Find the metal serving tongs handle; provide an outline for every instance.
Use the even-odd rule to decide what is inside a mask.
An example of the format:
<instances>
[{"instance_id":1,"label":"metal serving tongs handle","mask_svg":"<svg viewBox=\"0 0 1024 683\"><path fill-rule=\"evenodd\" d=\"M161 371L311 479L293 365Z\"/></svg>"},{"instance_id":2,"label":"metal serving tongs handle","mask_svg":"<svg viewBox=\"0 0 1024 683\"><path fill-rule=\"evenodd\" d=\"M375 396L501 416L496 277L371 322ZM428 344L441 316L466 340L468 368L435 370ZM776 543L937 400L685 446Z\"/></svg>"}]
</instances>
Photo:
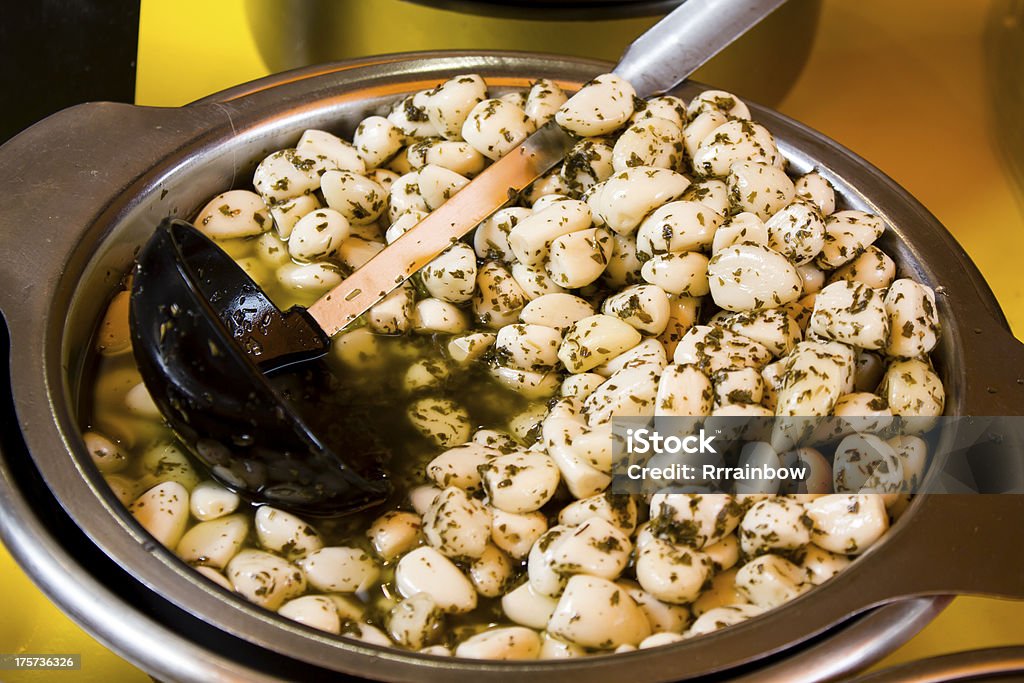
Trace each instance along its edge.
<instances>
[{"instance_id":1,"label":"metal serving tongs handle","mask_svg":"<svg viewBox=\"0 0 1024 683\"><path fill-rule=\"evenodd\" d=\"M353 274L310 306L307 312L329 337L339 332L508 201L511 194L520 191L559 162L576 140L552 120L482 173L452 198L378 254ZM688 0L635 40L613 72L633 84L638 96L647 97L670 89L781 5L786 0Z\"/></svg>"}]
</instances>

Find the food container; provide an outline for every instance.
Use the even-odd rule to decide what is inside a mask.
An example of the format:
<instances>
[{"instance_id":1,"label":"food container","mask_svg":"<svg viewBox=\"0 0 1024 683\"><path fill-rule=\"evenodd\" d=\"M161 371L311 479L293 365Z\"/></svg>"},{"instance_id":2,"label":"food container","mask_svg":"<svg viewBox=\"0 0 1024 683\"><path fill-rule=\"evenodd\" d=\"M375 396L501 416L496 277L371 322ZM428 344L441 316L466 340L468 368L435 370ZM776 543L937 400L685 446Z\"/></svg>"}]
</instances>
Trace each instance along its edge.
<instances>
[{"instance_id":1,"label":"food container","mask_svg":"<svg viewBox=\"0 0 1024 683\"><path fill-rule=\"evenodd\" d=\"M755 673L758 680L822 680L861 668L903 643L949 602L945 597L918 598L875 607L900 590L934 596L955 589L1007 594L1017 585L994 571L922 571L953 558L986 555L993 564L1007 550L1000 536L1009 520L1024 514L1019 496L920 496L883 540L832 581L757 619L695 640L633 653L565 661L497 662L430 657L329 636L264 611L206 581L147 535L108 489L82 445L76 413L83 360L94 326L115 286L158 221L167 215L192 216L212 192L246 183L259 158L292 142L305 128L322 127L348 134L359 120L400 96L461 73L480 73L495 89L526 86L535 77L553 78L569 90L610 67L604 63L546 55L491 52L392 55L307 68L233 88L180 109L153 109L114 104L90 104L66 110L30 129L0 149L0 172L9 184L0 213L0 231L6 250L0 262L0 305L9 333L11 364L3 408L5 422L21 428L4 432L0 456L0 534L12 553L50 597L103 642L157 677L175 680L321 679L334 672L387 680L505 680L513 673L540 681L585 676L591 680L674 680L726 670L732 677ZM1008 332L994 297L961 248L925 209L873 167L827 139L779 115L754 107L755 117L776 134L781 149L799 172L818 166L852 208L871 210L895 227L882 241L903 273L939 288L939 309L946 326L934 359L946 386L949 414L1009 415L1024 408L1024 348ZM688 83L678 93L690 97L702 87Z\"/></svg>"}]
</instances>

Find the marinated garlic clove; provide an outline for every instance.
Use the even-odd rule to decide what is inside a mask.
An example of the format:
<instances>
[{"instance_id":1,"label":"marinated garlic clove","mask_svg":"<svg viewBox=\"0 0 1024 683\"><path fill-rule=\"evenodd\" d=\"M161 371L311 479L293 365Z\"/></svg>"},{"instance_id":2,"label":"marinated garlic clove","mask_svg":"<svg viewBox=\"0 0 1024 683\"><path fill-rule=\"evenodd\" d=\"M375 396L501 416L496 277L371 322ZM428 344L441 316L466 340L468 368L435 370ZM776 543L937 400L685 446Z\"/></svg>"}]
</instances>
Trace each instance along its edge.
<instances>
[{"instance_id":1,"label":"marinated garlic clove","mask_svg":"<svg viewBox=\"0 0 1024 683\"><path fill-rule=\"evenodd\" d=\"M654 285L634 285L608 297L602 306L602 313L615 316L627 323L643 334L657 335L664 331L668 324L670 312L669 298L663 289Z\"/></svg>"},{"instance_id":2,"label":"marinated garlic clove","mask_svg":"<svg viewBox=\"0 0 1024 683\"><path fill-rule=\"evenodd\" d=\"M322 177L326 171L335 170L348 171L358 174L362 174L366 171L365 164L354 146L350 143L326 131L310 129L305 131L296 146L297 153L316 160L313 171Z\"/></svg>"},{"instance_id":3,"label":"marinated garlic clove","mask_svg":"<svg viewBox=\"0 0 1024 683\"><path fill-rule=\"evenodd\" d=\"M604 135L615 131L628 121L634 110L633 101L636 93L629 83L613 74L605 74L595 78L585 85L564 104L560 107L555 116L556 123L565 129L581 137L588 137Z\"/></svg>"},{"instance_id":4,"label":"marinated garlic clove","mask_svg":"<svg viewBox=\"0 0 1024 683\"><path fill-rule=\"evenodd\" d=\"M552 498L560 480L559 470L550 457L542 453L523 454L514 453L493 458L478 466L483 478L483 483L491 505L506 512L521 514L538 510Z\"/></svg>"},{"instance_id":5,"label":"marinated garlic clove","mask_svg":"<svg viewBox=\"0 0 1024 683\"><path fill-rule=\"evenodd\" d=\"M511 263L516 258L508 242L509 235L519 222L532 215L532 211L528 208L518 207L508 207L495 212L476 227L474 233L474 246L477 256L482 259L497 260Z\"/></svg>"},{"instance_id":6,"label":"marinated garlic clove","mask_svg":"<svg viewBox=\"0 0 1024 683\"><path fill-rule=\"evenodd\" d=\"M601 278L604 284L615 289L642 282L642 264L637 254L636 243L634 236L621 235L615 232L612 236L612 252Z\"/></svg>"},{"instance_id":7,"label":"marinated garlic clove","mask_svg":"<svg viewBox=\"0 0 1024 683\"><path fill-rule=\"evenodd\" d=\"M496 262L488 262L478 269L476 288L473 298L473 312L476 320L485 326L496 330L517 320L520 311L526 303L528 299L507 268Z\"/></svg>"},{"instance_id":8,"label":"marinated garlic clove","mask_svg":"<svg viewBox=\"0 0 1024 683\"><path fill-rule=\"evenodd\" d=\"M169 548L175 548L184 533L188 518L188 491L180 483L173 481L165 481L149 489L130 504L129 510L138 523L160 543Z\"/></svg>"},{"instance_id":9,"label":"marinated garlic clove","mask_svg":"<svg viewBox=\"0 0 1024 683\"><path fill-rule=\"evenodd\" d=\"M454 486L471 493L482 489L481 469L496 458L503 455L501 451L477 443L469 442L446 450L429 462L425 470L428 477L442 488Z\"/></svg>"},{"instance_id":10,"label":"marinated garlic clove","mask_svg":"<svg viewBox=\"0 0 1024 683\"><path fill-rule=\"evenodd\" d=\"M424 593L430 596L438 607L446 613L465 613L473 610L477 603L477 593L469 579L446 557L431 547L420 547L406 554L399 560L395 572L396 587L403 597L411 597L419 593Z\"/></svg>"},{"instance_id":11,"label":"marinated garlic clove","mask_svg":"<svg viewBox=\"0 0 1024 683\"><path fill-rule=\"evenodd\" d=\"M594 315L594 309L588 302L576 296L565 293L554 293L537 297L524 306L520 314L520 320L525 324L544 326L555 330L560 333L567 329L580 320L590 316Z\"/></svg>"},{"instance_id":12,"label":"marinated garlic clove","mask_svg":"<svg viewBox=\"0 0 1024 683\"><path fill-rule=\"evenodd\" d=\"M395 156L403 146L405 139L405 134L389 120L380 116L370 116L360 122L354 133L352 143L368 170L375 169L387 162Z\"/></svg>"},{"instance_id":13,"label":"marinated garlic clove","mask_svg":"<svg viewBox=\"0 0 1024 683\"><path fill-rule=\"evenodd\" d=\"M265 551L246 549L235 555L227 565L226 574L235 590L252 603L270 610L276 610L286 601L298 597L305 592L306 584L305 576L299 568L280 557Z\"/></svg>"},{"instance_id":14,"label":"marinated garlic clove","mask_svg":"<svg viewBox=\"0 0 1024 683\"><path fill-rule=\"evenodd\" d=\"M323 547L323 542L318 532L308 523L291 513L265 505L257 509L255 517L255 529L258 542L265 549L281 553L290 559L302 557Z\"/></svg>"},{"instance_id":15,"label":"marinated garlic clove","mask_svg":"<svg viewBox=\"0 0 1024 683\"><path fill-rule=\"evenodd\" d=\"M409 648L420 650L441 638L445 624L444 613L436 604L429 594L419 593L399 602L388 614L386 620L389 635L397 643Z\"/></svg>"},{"instance_id":16,"label":"marinated garlic clove","mask_svg":"<svg viewBox=\"0 0 1024 683\"><path fill-rule=\"evenodd\" d=\"M717 252L708 263L707 274L711 296L718 306L729 311L747 311L778 307L797 300L802 294L802 279L793 264L782 255L767 247L753 244L741 244L727 247Z\"/></svg>"},{"instance_id":17,"label":"marinated garlic clove","mask_svg":"<svg viewBox=\"0 0 1024 683\"><path fill-rule=\"evenodd\" d=\"M638 253L648 257L668 253L691 252L701 251L711 246L716 232L723 222L723 216L699 201L685 199L666 203L655 210L641 222L636 235L636 248Z\"/></svg>"},{"instance_id":18,"label":"marinated garlic clove","mask_svg":"<svg viewBox=\"0 0 1024 683\"><path fill-rule=\"evenodd\" d=\"M719 112L732 119L750 119L749 109L741 99L726 91L710 89L700 93L691 100L686 109L687 116L692 119L701 112L713 110Z\"/></svg>"},{"instance_id":19,"label":"marinated garlic clove","mask_svg":"<svg viewBox=\"0 0 1024 683\"><path fill-rule=\"evenodd\" d=\"M469 363L480 358L496 342L496 335L491 333L479 332L452 338L447 345L448 354L456 363L463 364Z\"/></svg>"},{"instance_id":20,"label":"marinated garlic clove","mask_svg":"<svg viewBox=\"0 0 1024 683\"><path fill-rule=\"evenodd\" d=\"M805 549L800 566L804 571L805 581L816 586L823 583L848 567L851 561L848 557L825 550L814 544L810 544Z\"/></svg>"},{"instance_id":21,"label":"marinated garlic clove","mask_svg":"<svg viewBox=\"0 0 1024 683\"><path fill-rule=\"evenodd\" d=\"M690 297L700 297L711 293L708 277L708 257L698 252L685 252L683 253L670 253L657 255L646 261L641 268L642 277L647 282L660 288L669 294Z\"/></svg>"},{"instance_id":22,"label":"marinated garlic clove","mask_svg":"<svg viewBox=\"0 0 1024 683\"><path fill-rule=\"evenodd\" d=\"M488 99L480 102L473 108L461 129L462 138L485 157L496 161L516 147L536 129L533 122L522 109L514 104L497 99Z\"/></svg>"},{"instance_id":23,"label":"marinated garlic clove","mask_svg":"<svg viewBox=\"0 0 1024 683\"><path fill-rule=\"evenodd\" d=\"M303 569L309 585L318 591L337 593L348 593L366 591L377 582L380 574L379 568L367 552L359 548L331 546L318 549L297 560L296 563Z\"/></svg>"},{"instance_id":24,"label":"marinated garlic clove","mask_svg":"<svg viewBox=\"0 0 1024 683\"><path fill-rule=\"evenodd\" d=\"M647 338L636 346L594 369L594 373L608 378L621 370L645 366L649 366L656 372L661 372L668 364L668 357L664 346L657 338Z\"/></svg>"},{"instance_id":25,"label":"marinated garlic clove","mask_svg":"<svg viewBox=\"0 0 1024 683\"><path fill-rule=\"evenodd\" d=\"M655 537L638 549L635 571L637 579L645 591L662 601L673 604L687 604L697 598L704 584L711 576L710 559L701 552L684 546L671 543Z\"/></svg>"},{"instance_id":26,"label":"marinated garlic clove","mask_svg":"<svg viewBox=\"0 0 1024 683\"><path fill-rule=\"evenodd\" d=\"M810 531L811 521L801 504L784 497L774 497L757 503L745 514L739 526L739 533L742 549L747 558L779 550L794 550L807 545L811 539Z\"/></svg>"},{"instance_id":27,"label":"marinated garlic clove","mask_svg":"<svg viewBox=\"0 0 1024 683\"><path fill-rule=\"evenodd\" d=\"M427 298L417 301L413 308L412 325L413 330L420 334L432 334L436 333L451 334L458 334L469 330L469 323L464 312L459 308L450 302L435 298Z\"/></svg>"},{"instance_id":28,"label":"marinated garlic clove","mask_svg":"<svg viewBox=\"0 0 1024 683\"><path fill-rule=\"evenodd\" d=\"M843 265L858 257L882 235L885 230L885 224L879 217L856 210L845 210L831 214L825 224L825 238L824 247L816 262L820 267L833 269Z\"/></svg>"},{"instance_id":29,"label":"marinated garlic clove","mask_svg":"<svg viewBox=\"0 0 1024 683\"><path fill-rule=\"evenodd\" d=\"M475 251L467 244L459 242L438 256L419 272L423 284L432 297L452 303L461 303L469 301L473 295L476 283L477 269Z\"/></svg>"},{"instance_id":30,"label":"marinated garlic clove","mask_svg":"<svg viewBox=\"0 0 1024 683\"><path fill-rule=\"evenodd\" d=\"M859 283L844 281L839 281L826 286L816 297L809 327L812 332L826 338L860 348L875 350L885 348L890 339L890 322L881 292Z\"/></svg>"},{"instance_id":31,"label":"marinated garlic clove","mask_svg":"<svg viewBox=\"0 0 1024 683\"><path fill-rule=\"evenodd\" d=\"M666 368L659 379L655 405L655 416L679 416L690 417L710 415L713 405L713 388L710 379L693 364L676 364Z\"/></svg>"},{"instance_id":32,"label":"marinated garlic clove","mask_svg":"<svg viewBox=\"0 0 1024 683\"><path fill-rule=\"evenodd\" d=\"M519 220L508 233L508 244L515 258L526 265L537 265L543 263L548 256L553 241L564 235L589 228L591 224L591 211L584 202L569 199L555 202L547 207Z\"/></svg>"},{"instance_id":33,"label":"marinated garlic clove","mask_svg":"<svg viewBox=\"0 0 1024 683\"><path fill-rule=\"evenodd\" d=\"M610 650L624 644L637 645L650 634L650 626L646 617L630 596L621 588L608 580L584 575L576 575L570 579L548 624L548 632L562 640L584 647Z\"/></svg>"},{"instance_id":34,"label":"marinated garlic clove","mask_svg":"<svg viewBox=\"0 0 1024 683\"><path fill-rule=\"evenodd\" d=\"M882 496L877 494L833 494L820 497L805 504L807 516L813 521L812 540L815 545L836 554L856 555L865 551L878 540L888 527L888 517Z\"/></svg>"},{"instance_id":35,"label":"marinated garlic clove","mask_svg":"<svg viewBox=\"0 0 1024 683\"><path fill-rule=\"evenodd\" d=\"M659 493L652 496L649 508L652 531L671 542L699 549L717 543L736 529L742 516L742 510L733 496L722 494Z\"/></svg>"},{"instance_id":36,"label":"marinated garlic clove","mask_svg":"<svg viewBox=\"0 0 1024 683\"><path fill-rule=\"evenodd\" d=\"M310 194L320 187L320 178L316 171L318 163L316 159L295 149L286 149L274 153L264 159L256 168L253 178L253 185L266 205L273 206L305 194ZM255 201L247 197L245 207L256 211ZM237 215L239 220L249 217L243 212ZM251 224L245 234L255 234Z\"/></svg>"},{"instance_id":37,"label":"marinated garlic clove","mask_svg":"<svg viewBox=\"0 0 1024 683\"><path fill-rule=\"evenodd\" d=\"M647 637L638 644L638 649L647 649L670 644L684 640L684 636L680 633L660 632Z\"/></svg>"},{"instance_id":38,"label":"marinated garlic clove","mask_svg":"<svg viewBox=\"0 0 1024 683\"><path fill-rule=\"evenodd\" d=\"M287 263L279 268L276 273L276 280L288 290L306 295L314 295L325 292L331 288L341 283L343 277L333 264L319 263L303 264ZM350 243L356 239L349 239Z\"/></svg>"},{"instance_id":39,"label":"marinated garlic clove","mask_svg":"<svg viewBox=\"0 0 1024 683\"><path fill-rule=\"evenodd\" d=\"M86 448L93 462L102 473L111 474L123 470L128 464L128 457L120 447L106 437L94 431L87 431L82 436Z\"/></svg>"},{"instance_id":40,"label":"marinated garlic clove","mask_svg":"<svg viewBox=\"0 0 1024 683\"><path fill-rule=\"evenodd\" d=\"M429 121L443 137L455 140L461 139L464 125L474 108L486 98L487 88L482 78L475 74L468 74L453 77L427 93L424 98L424 108Z\"/></svg>"},{"instance_id":41,"label":"marinated garlic clove","mask_svg":"<svg viewBox=\"0 0 1024 683\"><path fill-rule=\"evenodd\" d=\"M506 617L516 624L540 630L545 628L557 606L558 602L556 598L541 594L532 589L528 581L505 594L501 600L501 607Z\"/></svg>"},{"instance_id":42,"label":"marinated garlic clove","mask_svg":"<svg viewBox=\"0 0 1024 683\"><path fill-rule=\"evenodd\" d=\"M740 623L763 613L765 608L752 604L735 604L714 608L706 611L697 618L685 634L687 638L709 633Z\"/></svg>"},{"instance_id":43,"label":"marinated garlic clove","mask_svg":"<svg viewBox=\"0 0 1024 683\"><path fill-rule=\"evenodd\" d=\"M329 208L314 211L302 217L294 226L288 242L288 251L295 260L303 262L312 262L326 259L333 256L351 233L349 222L342 214Z\"/></svg>"},{"instance_id":44,"label":"marinated garlic clove","mask_svg":"<svg viewBox=\"0 0 1024 683\"><path fill-rule=\"evenodd\" d=\"M444 167L428 164L419 170L417 185L420 194L431 211L436 210L469 183L469 179Z\"/></svg>"},{"instance_id":45,"label":"marinated garlic clove","mask_svg":"<svg viewBox=\"0 0 1024 683\"><path fill-rule=\"evenodd\" d=\"M707 126L708 132L691 155L694 170L700 175L722 177L730 175L732 169L741 164L758 164L764 166L778 168L783 161L772 135L763 125L742 119L723 123L717 127ZM793 199L794 189L787 199L779 204L779 209ZM725 117L719 113L719 118L710 119L712 122L723 121ZM775 211L767 211L770 216ZM792 189L792 181L788 183Z\"/></svg>"},{"instance_id":46,"label":"marinated garlic clove","mask_svg":"<svg viewBox=\"0 0 1024 683\"><path fill-rule=\"evenodd\" d=\"M479 558L485 552L491 533L491 514L488 508L459 488L451 486L446 488L433 500L423 517L423 534L429 544L448 557L461 558Z\"/></svg>"},{"instance_id":47,"label":"marinated garlic clove","mask_svg":"<svg viewBox=\"0 0 1024 683\"><path fill-rule=\"evenodd\" d=\"M395 102L386 118L405 135L417 138L423 138L436 137L440 135L439 129L431 120L426 110L429 95L429 91L423 90Z\"/></svg>"},{"instance_id":48,"label":"marinated garlic clove","mask_svg":"<svg viewBox=\"0 0 1024 683\"><path fill-rule=\"evenodd\" d=\"M824 217L829 217L835 210L836 201L834 189L829 181L819 172L815 170L798 178L795 182L795 189L798 197L815 205Z\"/></svg>"},{"instance_id":49,"label":"marinated garlic clove","mask_svg":"<svg viewBox=\"0 0 1024 683\"><path fill-rule=\"evenodd\" d=\"M341 214L352 225L365 225L375 222L382 214L387 206L388 192L378 184L365 176L348 171L328 170L321 178L321 189L328 206Z\"/></svg>"},{"instance_id":50,"label":"marinated garlic clove","mask_svg":"<svg viewBox=\"0 0 1024 683\"><path fill-rule=\"evenodd\" d=\"M540 512L531 512L522 514L505 512L499 508L494 508L492 512L491 531L491 538L495 545L514 558L519 559L525 558L530 552L535 543L548 529L547 518Z\"/></svg>"},{"instance_id":51,"label":"marinated garlic clove","mask_svg":"<svg viewBox=\"0 0 1024 683\"><path fill-rule=\"evenodd\" d=\"M659 371L648 365L622 369L614 374L584 400L588 424L591 428L610 422L613 416L620 417L654 415L658 388Z\"/></svg>"},{"instance_id":52,"label":"marinated garlic clove","mask_svg":"<svg viewBox=\"0 0 1024 683\"><path fill-rule=\"evenodd\" d=\"M591 517L578 527L571 529L564 534L550 554L549 566L560 575L583 574L609 579L616 579L625 568L629 561L632 544L625 533L601 517Z\"/></svg>"},{"instance_id":53,"label":"marinated garlic clove","mask_svg":"<svg viewBox=\"0 0 1024 683\"><path fill-rule=\"evenodd\" d=\"M595 225L606 226L617 233L625 235L633 234L648 214L677 198L687 189L689 182L685 176L667 169L652 167L638 166L615 174L591 189L587 202L591 209ZM715 212L708 210L709 215Z\"/></svg>"},{"instance_id":54,"label":"marinated garlic clove","mask_svg":"<svg viewBox=\"0 0 1024 683\"><path fill-rule=\"evenodd\" d=\"M415 308L415 291L413 285L407 282L400 286L371 308L368 314L368 325L375 332L386 335L404 334L411 329L413 316Z\"/></svg>"},{"instance_id":55,"label":"marinated garlic clove","mask_svg":"<svg viewBox=\"0 0 1024 683\"><path fill-rule=\"evenodd\" d=\"M768 230L763 221L755 214L748 212L740 212L730 217L714 233L711 250L714 255L725 249L735 245L750 244L767 247L769 240Z\"/></svg>"},{"instance_id":56,"label":"marinated garlic clove","mask_svg":"<svg viewBox=\"0 0 1024 683\"><path fill-rule=\"evenodd\" d=\"M105 312L97 335L96 350L104 356L113 356L131 350L131 340L129 324L129 314L130 292L125 290L114 295Z\"/></svg>"},{"instance_id":57,"label":"marinated garlic clove","mask_svg":"<svg viewBox=\"0 0 1024 683\"><path fill-rule=\"evenodd\" d=\"M413 549L418 545L422 528L422 521L419 515L402 511L390 511L379 517L371 524L366 534L375 552L384 560L391 560Z\"/></svg>"},{"instance_id":58,"label":"marinated garlic clove","mask_svg":"<svg viewBox=\"0 0 1024 683\"><path fill-rule=\"evenodd\" d=\"M884 305L891 331L885 351L886 355L898 357L913 358L924 357L937 345L940 327L933 289L902 277L892 283L885 295Z\"/></svg>"},{"instance_id":59,"label":"marinated garlic clove","mask_svg":"<svg viewBox=\"0 0 1024 683\"><path fill-rule=\"evenodd\" d=\"M933 418L942 414L945 402L945 392L941 380L929 364L922 360L912 359L891 363L885 372L878 393L886 400L894 416ZM910 420L906 426L922 432L930 427L934 420Z\"/></svg>"},{"instance_id":60,"label":"marinated garlic clove","mask_svg":"<svg viewBox=\"0 0 1024 683\"><path fill-rule=\"evenodd\" d=\"M577 500L562 509L558 518L559 524L569 526L579 526L592 518L599 518L608 522L628 536L633 533L637 525L638 514L635 499L629 495L607 492Z\"/></svg>"},{"instance_id":61,"label":"marinated garlic clove","mask_svg":"<svg viewBox=\"0 0 1024 683\"><path fill-rule=\"evenodd\" d=\"M828 279L830 283L841 280L859 282L876 289L888 289L895 279L895 264L891 258L873 245L866 248L864 252L830 274Z\"/></svg>"},{"instance_id":62,"label":"marinated garlic clove","mask_svg":"<svg viewBox=\"0 0 1024 683\"><path fill-rule=\"evenodd\" d=\"M517 369L541 372L554 367L559 361L557 354L561 341L561 334L554 328L536 324L514 324L505 326L498 332L494 347L502 363Z\"/></svg>"},{"instance_id":63,"label":"marinated garlic clove","mask_svg":"<svg viewBox=\"0 0 1024 683\"><path fill-rule=\"evenodd\" d=\"M472 636L459 644L455 651L455 656L473 659L504 660L532 660L539 656L541 644L540 637L535 630L515 626L494 628Z\"/></svg>"},{"instance_id":64,"label":"marinated garlic clove","mask_svg":"<svg viewBox=\"0 0 1024 683\"><path fill-rule=\"evenodd\" d=\"M825 249L829 256L836 247L838 240L835 234L826 232L826 224L816 206L803 201L795 201L774 213L765 222L769 237L769 247L785 256L796 266L802 266L812 262ZM826 256L825 265L829 265Z\"/></svg>"},{"instance_id":65,"label":"marinated garlic clove","mask_svg":"<svg viewBox=\"0 0 1024 683\"><path fill-rule=\"evenodd\" d=\"M307 626L331 633L339 634L341 630L341 622L336 608L330 599L320 595L306 595L288 601L277 610L280 615Z\"/></svg>"},{"instance_id":66,"label":"marinated garlic clove","mask_svg":"<svg viewBox=\"0 0 1024 683\"><path fill-rule=\"evenodd\" d=\"M641 335L631 326L615 317L599 314L581 319L574 323L566 333L558 353L558 357L569 371L574 373L585 372L607 361L637 345L641 340Z\"/></svg>"},{"instance_id":67,"label":"marinated garlic clove","mask_svg":"<svg viewBox=\"0 0 1024 683\"><path fill-rule=\"evenodd\" d=\"M771 358L770 352L759 343L718 327L696 325L686 332L676 348L673 359L677 364L692 364L702 371L712 373L722 370L747 367L762 368Z\"/></svg>"},{"instance_id":68,"label":"marinated garlic clove","mask_svg":"<svg viewBox=\"0 0 1024 683\"><path fill-rule=\"evenodd\" d=\"M573 191L579 194L587 193L594 185L608 179L614 172L612 160L613 148L606 140L599 138L585 138L575 144L566 155L561 167L559 174L565 184Z\"/></svg>"},{"instance_id":69,"label":"marinated garlic clove","mask_svg":"<svg viewBox=\"0 0 1024 683\"><path fill-rule=\"evenodd\" d=\"M631 125L618 137L613 148L613 168L616 172L637 166L646 166L664 168L673 170L679 167L683 158L683 134L679 125L671 121L657 117L648 117Z\"/></svg>"},{"instance_id":70,"label":"marinated garlic clove","mask_svg":"<svg viewBox=\"0 0 1024 683\"><path fill-rule=\"evenodd\" d=\"M249 532L249 519L244 515L236 514L209 521L201 522L190 529L183 535L177 546L176 552L181 559L191 564L199 564L222 570L240 549Z\"/></svg>"},{"instance_id":71,"label":"marinated garlic clove","mask_svg":"<svg viewBox=\"0 0 1024 683\"><path fill-rule=\"evenodd\" d=\"M532 300L544 295L556 293L564 293L566 289L556 284L543 266L532 267L518 262L512 264L511 269L513 277L523 290L528 299Z\"/></svg>"},{"instance_id":72,"label":"marinated garlic clove","mask_svg":"<svg viewBox=\"0 0 1024 683\"><path fill-rule=\"evenodd\" d=\"M803 580L803 572L796 565L777 555L765 554L749 562L739 569L736 576L736 588L754 604L767 609L773 608L792 600L810 587Z\"/></svg>"},{"instance_id":73,"label":"marinated garlic clove","mask_svg":"<svg viewBox=\"0 0 1024 683\"><path fill-rule=\"evenodd\" d=\"M485 597L493 598L501 596L512 579L514 570L511 560L503 551L489 542L482 555L471 562L469 568L469 576L475 588L479 594Z\"/></svg>"},{"instance_id":74,"label":"marinated garlic clove","mask_svg":"<svg viewBox=\"0 0 1024 683\"><path fill-rule=\"evenodd\" d=\"M882 494L887 505L894 502L903 485L902 463L891 446L873 434L851 434L843 439L837 446L833 464L834 472L834 488L836 492L857 492Z\"/></svg>"},{"instance_id":75,"label":"marinated garlic clove","mask_svg":"<svg viewBox=\"0 0 1024 683\"><path fill-rule=\"evenodd\" d=\"M540 127L553 118L558 110L568 99L567 94L553 81L541 78L532 84L526 99L524 110L527 115L533 122L536 127Z\"/></svg>"},{"instance_id":76,"label":"marinated garlic clove","mask_svg":"<svg viewBox=\"0 0 1024 683\"><path fill-rule=\"evenodd\" d=\"M602 228L592 228L569 233L553 240L549 257L546 263L546 270L552 281L558 286L569 289L581 288L592 283L600 277L610 259L612 251L611 232Z\"/></svg>"},{"instance_id":77,"label":"marinated garlic clove","mask_svg":"<svg viewBox=\"0 0 1024 683\"><path fill-rule=\"evenodd\" d=\"M587 650L579 646L558 639L545 631L541 633L542 644L539 658L543 660L552 659L565 659L589 656Z\"/></svg>"}]
</instances>

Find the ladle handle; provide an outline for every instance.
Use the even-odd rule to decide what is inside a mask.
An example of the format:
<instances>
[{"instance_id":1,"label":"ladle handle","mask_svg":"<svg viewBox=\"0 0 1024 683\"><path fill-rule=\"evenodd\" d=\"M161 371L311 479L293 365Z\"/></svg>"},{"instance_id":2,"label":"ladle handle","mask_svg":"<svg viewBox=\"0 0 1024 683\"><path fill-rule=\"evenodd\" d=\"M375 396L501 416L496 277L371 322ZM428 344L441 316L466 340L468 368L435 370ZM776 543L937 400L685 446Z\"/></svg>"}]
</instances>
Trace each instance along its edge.
<instances>
[{"instance_id":1,"label":"ladle handle","mask_svg":"<svg viewBox=\"0 0 1024 683\"><path fill-rule=\"evenodd\" d=\"M687 0L630 44L613 72L631 83L639 96L645 98L665 91L680 83L702 65L784 3L784 0Z\"/></svg>"}]
</instances>

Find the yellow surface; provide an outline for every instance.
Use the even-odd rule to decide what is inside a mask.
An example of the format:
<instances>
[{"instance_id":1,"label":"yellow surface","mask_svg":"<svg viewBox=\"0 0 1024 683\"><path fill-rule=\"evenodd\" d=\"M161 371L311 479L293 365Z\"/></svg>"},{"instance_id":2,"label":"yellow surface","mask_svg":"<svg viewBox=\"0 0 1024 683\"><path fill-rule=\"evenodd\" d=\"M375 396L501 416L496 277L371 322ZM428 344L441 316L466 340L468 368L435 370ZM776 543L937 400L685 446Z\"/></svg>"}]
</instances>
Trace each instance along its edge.
<instances>
[{"instance_id":1,"label":"yellow surface","mask_svg":"<svg viewBox=\"0 0 1024 683\"><path fill-rule=\"evenodd\" d=\"M920 0L824 0L818 29L806 68L777 108L836 139L880 167L920 199L957 236L988 279L1018 336L1024 335L1024 294L1019 263L1024 250L1023 189L1014 186L998 152L1001 135L994 129L982 50L984 23L994 5L976 0L967 2ZM139 104L177 106L229 86L269 73L251 32L244 0L143 0L140 33L137 97ZM390 0L334 0L349 5L352 21L345 38L329 52L338 57L402 50L476 46L560 51L610 58L647 20L601 23L588 40L579 26L540 27L535 24L454 15ZM6 554L0 551L0 603L5 607L0 623L0 652L82 652L83 670L75 674L0 674L5 682L59 680L118 682L147 681L147 677L109 652L76 627L35 590ZM882 663L889 664L962 649L1024 642L1024 604L962 597L920 634ZM718 63L703 71L724 87L743 81L742 64Z\"/></svg>"}]
</instances>

